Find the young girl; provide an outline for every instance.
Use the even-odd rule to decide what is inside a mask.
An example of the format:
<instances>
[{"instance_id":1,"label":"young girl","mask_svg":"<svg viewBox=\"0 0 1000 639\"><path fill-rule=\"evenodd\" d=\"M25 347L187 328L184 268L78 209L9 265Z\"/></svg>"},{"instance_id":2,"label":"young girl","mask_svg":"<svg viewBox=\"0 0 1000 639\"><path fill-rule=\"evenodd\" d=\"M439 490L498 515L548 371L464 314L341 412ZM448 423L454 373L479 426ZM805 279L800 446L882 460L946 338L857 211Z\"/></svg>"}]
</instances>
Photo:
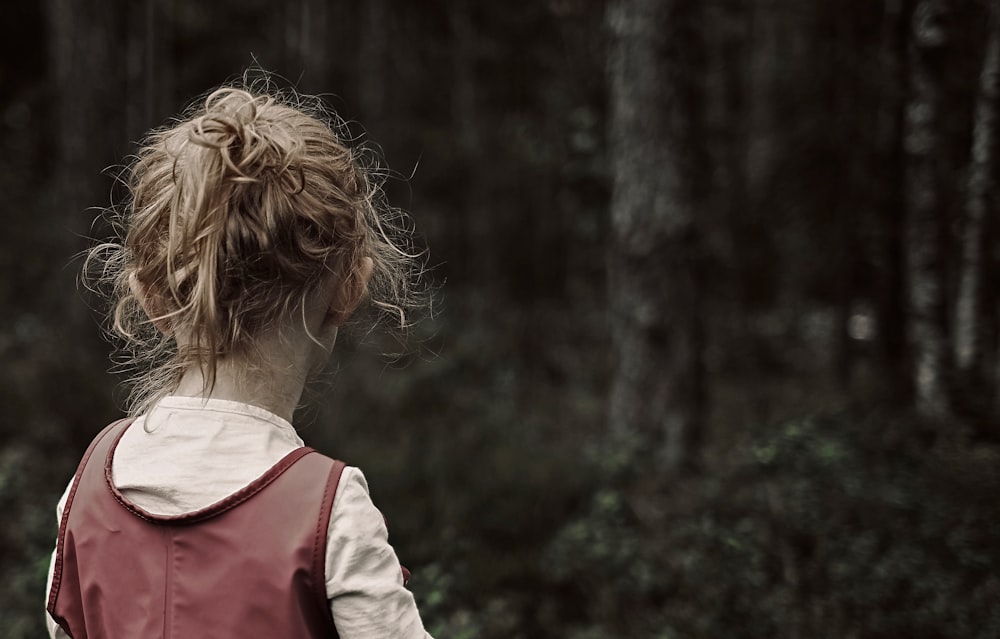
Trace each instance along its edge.
<instances>
[{"instance_id":1,"label":"young girl","mask_svg":"<svg viewBox=\"0 0 1000 639\"><path fill-rule=\"evenodd\" d=\"M129 171L131 198L120 221L123 242L94 248L89 259L114 286L113 328L140 355L157 362L133 390L131 417L108 426L92 443L57 508L60 527L49 576L48 609L50 636L79 639L299 637L427 637L379 511L372 505L363 473L305 447L290 422L308 376L324 367L341 327L365 298L403 324L410 304L413 258L381 201L377 182L340 135L342 127L298 97L247 88L221 88L172 126L150 133Z\"/></svg>"}]
</instances>

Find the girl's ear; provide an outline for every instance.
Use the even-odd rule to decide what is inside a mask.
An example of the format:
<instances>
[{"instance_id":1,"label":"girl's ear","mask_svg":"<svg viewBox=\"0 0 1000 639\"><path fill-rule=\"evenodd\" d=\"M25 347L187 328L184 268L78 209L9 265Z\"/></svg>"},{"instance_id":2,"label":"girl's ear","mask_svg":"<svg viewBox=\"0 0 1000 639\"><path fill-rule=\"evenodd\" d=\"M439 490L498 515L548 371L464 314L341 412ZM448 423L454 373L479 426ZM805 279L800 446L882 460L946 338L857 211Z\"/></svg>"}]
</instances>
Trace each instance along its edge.
<instances>
[{"instance_id":1,"label":"girl's ear","mask_svg":"<svg viewBox=\"0 0 1000 639\"><path fill-rule=\"evenodd\" d=\"M361 260L355 275L347 280L333 298L328 311L328 318L333 325L338 327L347 322L366 294L369 282L373 272L373 260L369 257L365 257Z\"/></svg>"},{"instance_id":2,"label":"girl's ear","mask_svg":"<svg viewBox=\"0 0 1000 639\"><path fill-rule=\"evenodd\" d=\"M132 293L155 328L165 335L169 336L172 332L172 328L166 314L166 309L159 299L148 295L139 282L134 273L129 278L129 286Z\"/></svg>"}]
</instances>

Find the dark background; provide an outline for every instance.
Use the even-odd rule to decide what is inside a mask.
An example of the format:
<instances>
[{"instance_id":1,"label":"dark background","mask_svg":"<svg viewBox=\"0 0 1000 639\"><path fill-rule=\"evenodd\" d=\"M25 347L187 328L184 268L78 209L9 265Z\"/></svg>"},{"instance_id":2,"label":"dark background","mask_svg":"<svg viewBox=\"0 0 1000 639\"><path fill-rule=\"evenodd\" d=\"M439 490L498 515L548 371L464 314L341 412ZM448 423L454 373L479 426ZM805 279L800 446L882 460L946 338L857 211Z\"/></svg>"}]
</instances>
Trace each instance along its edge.
<instances>
[{"instance_id":1,"label":"dark background","mask_svg":"<svg viewBox=\"0 0 1000 639\"><path fill-rule=\"evenodd\" d=\"M78 287L79 253L109 230L94 218L120 194L113 177L144 132L180 110L191 98L259 64L304 92L322 93L398 174L387 185L391 202L410 211L428 247L438 292L435 314L413 330L405 356L387 359L396 343L361 327L340 349L334 374L314 385L297 424L308 443L365 470L429 630L438 637L994 637L1000 635L998 359L998 232L995 215L998 30L994 2L946 0L593 1L344 0L53 0L4 3L0 31L0 186L4 227L0 239L0 635L15 638L42 636L45 570L56 533L54 505L91 436L120 413L122 398L99 328L101 301Z\"/></svg>"}]
</instances>

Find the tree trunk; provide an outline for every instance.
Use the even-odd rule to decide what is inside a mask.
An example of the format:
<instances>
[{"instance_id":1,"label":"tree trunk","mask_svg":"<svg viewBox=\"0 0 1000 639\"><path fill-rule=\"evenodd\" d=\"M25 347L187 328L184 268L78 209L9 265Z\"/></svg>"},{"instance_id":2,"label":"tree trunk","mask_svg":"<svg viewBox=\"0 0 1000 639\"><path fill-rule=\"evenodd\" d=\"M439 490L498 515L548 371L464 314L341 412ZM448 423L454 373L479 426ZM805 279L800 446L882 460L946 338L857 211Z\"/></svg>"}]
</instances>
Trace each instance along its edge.
<instances>
[{"instance_id":1,"label":"tree trunk","mask_svg":"<svg viewBox=\"0 0 1000 639\"><path fill-rule=\"evenodd\" d=\"M101 173L108 167L118 166L128 150L125 111L125 3L115 0L49 0L47 7L50 61L52 142L51 182L54 186L53 219L45 223L53 235L47 246L35 246L30 249L52 256L55 261L65 260L87 248L89 236L103 234L103 229L91 226L96 214L94 207L108 206L111 179ZM96 363L106 358L106 345L94 329L93 319L84 304L74 301L78 293L76 268L53 269L50 281L36 283L52 296L44 321L50 324L51 334L61 336L57 374L66 379L85 380L82 371L88 371L86 382L101 383L92 375ZM71 429L69 447L81 451L92 434L89 428Z\"/></svg>"},{"instance_id":2,"label":"tree trunk","mask_svg":"<svg viewBox=\"0 0 1000 639\"><path fill-rule=\"evenodd\" d=\"M642 450L652 452L667 473L697 466L702 417L701 386L701 340L695 218L702 194L697 186L704 180L699 99L701 90L699 5L681 0L624 0L610 4L607 18L613 38L609 60L610 106L610 159L613 176L611 203L612 242L609 263L609 302L612 339L617 361L609 402L611 432L631 438Z\"/></svg>"},{"instance_id":3,"label":"tree trunk","mask_svg":"<svg viewBox=\"0 0 1000 639\"><path fill-rule=\"evenodd\" d=\"M985 372L983 365L985 320L984 303L985 299L984 282L986 267L986 223L993 201L996 165L998 73L1000 73L1000 27L993 7L990 18L990 30L980 75L978 95L973 124L972 145L965 205L965 216L961 242L958 289L955 305L953 344L953 359L961 388L967 388L982 392Z\"/></svg>"},{"instance_id":4,"label":"tree trunk","mask_svg":"<svg viewBox=\"0 0 1000 639\"><path fill-rule=\"evenodd\" d=\"M94 216L92 207L108 205L110 182L100 174L107 167L116 166L128 150L125 111L125 59L122 35L126 32L126 8L122 2L99 0L49 0L47 7L53 104L53 180L59 218L52 227L60 229L58 254L68 256L82 250ZM75 276L66 271L65 291L69 296L75 288ZM72 304L75 319L89 321L80 304Z\"/></svg>"},{"instance_id":5,"label":"tree trunk","mask_svg":"<svg viewBox=\"0 0 1000 639\"><path fill-rule=\"evenodd\" d=\"M850 385L855 354L849 331L849 324L857 294L856 285L859 254L861 250L858 230L857 191L851 152L856 150L843 143L830 145L836 150L832 153L833 164L829 177L830 191L828 199L831 215L835 222L835 242L831 260L837 276L834 298L834 322L832 339L834 376L841 389L847 390ZM832 108L832 129L838 135L857 140L857 120L858 104L857 73L855 68L842 62L853 52L860 49L854 22L857 10L852 6L837 5L822 22L827 31L827 63L829 71L829 103Z\"/></svg>"},{"instance_id":6,"label":"tree trunk","mask_svg":"<svg viewBox=\"0 0 1000 639\"><path fill-rule=\"evenodd\" d=\"M915 408L920 416L939 417L949 412L945 387L946 358L944 249L943 245L945 217L940 163L943 152L940 130L943 116L943 71L940 59L950 37L944 25L948 7L943 0L921 0L916 4L911 25L910 66L911 92L906 115L904 141L907 155L905 185L907 213L905 242L909 300L909 336Z\"/></svg>"},{"instance_id":7,"label":"tree trunk","mask_svg":"<svg viewBox=\"0 0 1000 639\"><path fill-rule=\"evenodd\" d=\"M731 260L735 291L727 296L733 301L728 314L734 324L729 330L744 340L752 333L753 302L751 290L753 289L751 243L746 241L747 230L757 224L751 202L748 178L752 165L749 150L750 127L746 125L755 88L751 83L757 78L751 72L754 8L738 0L723 5L721 24L724 30L720 45L722 84L721 148L719 154L721 179L723 223L719 225L725 241L723 252Z\"/></svg>"},{"instance_id":8,"label":"tree trunk","mask_svg":"<svg viewBox=\"0 0 1000 639\"><path fill-rule=\"evenodd\" d=\"M774 176L777 171L783 125L777 105L781 90L777 70L781 67L781 58L784 54L780 43L782 31L787 29L786 24L782 24L784 16L779 7L769 3L746 3L750 30L747 51L746 69L748 88L745 120L747 148L745 171L748 191L747 195L750 206L766 205Z\"/></svg>"},{"instance_id":9,"label":"tree trunk","mask_svg":"<svg viewBox=\"0 0 1000 639\"><path fill-rule=\"evenodd\" d=\"M50 54L56 108L56 181L60 186L60 206L70 215L80 213L82 222L71 223L71 228L83 229L89 221L81 217L85 208L99 203L100 177L95 172L120 160L124 148L125 126L122 115L124 60L120 36L124 31L125 6L120 2L96 0L50 0L48 6Z\"/></svg>"}]
</instances>

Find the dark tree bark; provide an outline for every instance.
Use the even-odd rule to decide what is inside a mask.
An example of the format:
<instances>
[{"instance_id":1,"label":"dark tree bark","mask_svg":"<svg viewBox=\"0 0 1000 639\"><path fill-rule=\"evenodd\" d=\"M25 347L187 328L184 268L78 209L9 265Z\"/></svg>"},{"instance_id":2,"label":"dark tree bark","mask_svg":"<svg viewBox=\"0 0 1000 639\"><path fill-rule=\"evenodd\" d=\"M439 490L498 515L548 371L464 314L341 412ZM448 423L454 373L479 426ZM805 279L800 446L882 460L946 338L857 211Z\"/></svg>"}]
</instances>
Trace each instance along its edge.
<instances>
[{"instance_id":1,"label":"dark tree bark","mask_svg":"<svg viewBox=\"0 0 1000 639\"><path fill-rule=\"evenodd\" d=\"M986 245L988 216L994 202L996 165L998 76L1000 72L1000 27L994 5L991 10L989 35L980 74L977 102L973 121L972 146L966 195L960 256L958 289L955 304L953 339L953 358L960 388L982 392L985 374L984 324L987 319L985 308Z\"/></svg>"},{"instance_id":2,"label":"dark tree bark","mask_svg":"<svg viewBox=\"0 0 1000 639\"><path fill-rule=\"evenodd\" d=\"M127 152L125 61L126 5L119 1L89 0L49 0L47 7L52 100L53 180L59 218L56 222L61 243L57 250L60 255L69 256L84 248L95 213L91 207L106 206L109 202L110 181L100 173L107 167L116 166ZM87 321L81 304L68 305L77 320ZM75 287L72 274L67 271L68 295Z\"/></svg>"},{"instance_id":3,"label":"dark tree bark","mask_svg":"<svg viewBox=\"0 0 1000 639\"><path fill-rule=\"evenodd\" d=\"M782 125L778 101L781 91L779 74L775 72L782 64L781 33L787 29L787 15L779 9L780 4L748 3L747 11L749 34L745 65L747 76L747 88L745 105L747 153L744 159L748 202L751 208L767 203L775 174L778 170Z\"/></svg>"},{"instance_id":4,"label":"dark tree bark","mask_svg":"<svg viewBox=\"0 0 1000 639\"><path fill-rule=\"evenodd\" d=\"M609 265L609 302L616 367L609 403L611 432L636 438L642 449L652 452L667 473L696 466L702 426L700 297L697 279L698 238L695 221L702 195L699 185L704 181L700 114L701 77L699 5L681 0L623 0L609 5L608 20L613 39L609 59L610 107L610 158L613 175L611 206L612 236Z\"/></svg>"},{"instance_id":5,"label":"dark tree bark","mask_svg":"<svg viewBox=\"0 0 1000 639\"><path fill-rule=\"evenodd\" d=\"M835 284L833 340L833 366L835 378L843 389L849 388L855 355L849 331L849 324L858 293L856 285L860 245L857 205L858 200L854 169L856 163L850 153L855 150L842 142L843 135L850 139L858 139L857 119L858 101L857 73L854 66L842 63L862 47L853 21L858 14L857 7L838 5L827 14L823 22L827 30L830 101L833 112L832 129L838 137L833 142L833 169L829 178L831 188L828 200L831 216L835 221L835 245L832 259L838 279Z\"/></svg>"},{"instance_id":6,"label":"dark tree bark","mask_svg":"<svg viewBox=\"0 0 1000 639\"><path fill-rule=\"evenodd\" d=\"M50 315L45 316L52 335L60 336L58 361L49 373L59 379L73 379L78 392L84 383L98 385L112 380L92 374L106 357L106 348L85 305L78 302L77 261L69 268L57 268L90 245L88 237L104 235L100 226L92 226L98 210L110 203L111 179L101 173L108 167L117 166L129 150L125 111L125 59L126 5L119 0L49 0L46 6L49 36L51 110L52 161L50 166L53 188L53 219L43 223L52 231L48 246L34 246L31 250L49 255L54 265L49 281L36 283L53 297ZM82 451L92 434L92 423L62 431L70 437L65 448Z\"/></svg>"},{"instance_id":7,"label":"dark tree bark","mask_svg":"<svg viewBox=\"0 0 1000 639\"><path fill-rule=\"evenodd\" d=\"M910 70L911 93L907 107L904 138L906 153L905 193L907 209L905 242L909 301L909 337L914 403L917 413L928 418L946 415L949 409L945 387L947 348L945 325L944 203L941 164L944 153L941 135L944 101L944 89L942 57L950 36L947 29L948 5L944 0L920 0L915 6L911 23Z\"/></svg>"},{"instance_id":8,"label":"dark tree bark","mask_svg":"<svg viewBox=\"0 0 1000 639\"><path fill-rule=\"evenodd\" d=\"M722 213L724 221L720 226L726 239L724 252L733 265L735 284L731 316L738 325L733 327L741 336L749 336L753 308L751 290L753 286L751 271L750 243L745 241L748 228L754 225L748 179L751 164L749 150L750 129L747 125L754 77L750 72L754 8L738 1L723 4L720 23L723 29L720 51L722 78L722 111L719 159L720 163L720 186L723 193Z\"/></svg>"},{"instance_id":9,"label":"dark tree bark","mask_svg":"<svg viewBox=\"0 0 1000 639\"><path fill-rule=\"evenodd\" d=\"M102 180L95 172L118 161L124 148L125 129L122 100L125 93L123 83L125 58L120 37L125 31L124 19L127 14L122 2L95 0L49 0L48 7L50 54L55 105L55 136L56 158L55 167L61 207L69 215L82 214L85 208L107 200L100 198ZM76 229L86 228L79 221L69 225Z\"/></svg>"}]
</instances>

